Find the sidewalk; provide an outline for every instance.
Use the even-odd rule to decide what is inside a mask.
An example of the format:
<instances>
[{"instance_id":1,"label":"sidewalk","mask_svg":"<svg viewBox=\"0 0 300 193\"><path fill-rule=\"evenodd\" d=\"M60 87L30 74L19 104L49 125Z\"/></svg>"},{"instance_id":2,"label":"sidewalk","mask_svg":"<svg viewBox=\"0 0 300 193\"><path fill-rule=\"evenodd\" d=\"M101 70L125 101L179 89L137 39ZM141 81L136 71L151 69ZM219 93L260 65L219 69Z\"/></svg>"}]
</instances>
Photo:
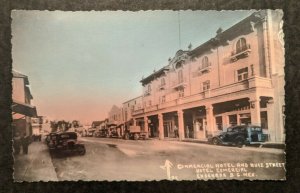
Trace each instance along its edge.
<instances>
[{"instance_id":1,"label":"sidewalk","mask_svg":"<svg viewBox=\"0 0 300 193\"><path fill-rule=\"evenodd\" d=\"M18 155L14 155L14 180L18 182L25 181L58 181L54 166L53 166L49 151L47 145L42 142L32 142L29 146L28 154L27 155L22 153L22 152Z\"/></svg>"}]
</instances>

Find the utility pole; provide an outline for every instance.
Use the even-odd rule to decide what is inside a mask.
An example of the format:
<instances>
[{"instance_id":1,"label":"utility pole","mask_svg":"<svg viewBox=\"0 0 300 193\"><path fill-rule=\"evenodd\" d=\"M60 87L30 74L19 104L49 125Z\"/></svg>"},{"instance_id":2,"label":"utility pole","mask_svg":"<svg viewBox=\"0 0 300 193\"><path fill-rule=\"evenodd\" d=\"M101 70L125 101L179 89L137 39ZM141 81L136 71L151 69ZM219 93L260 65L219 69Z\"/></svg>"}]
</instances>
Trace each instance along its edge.
<instances>
[{"instance_id":1,"label":"utility pole","mask_svg":"<svg viewBox=\"0 0 300 193\"><path fill-rule=\"evenodd\" d=\"M180 12L178 9L178 31L179 35L178 33L179 37L179 49L181 49L181 30L180 17Z\"/></svg>"}]
</instances>

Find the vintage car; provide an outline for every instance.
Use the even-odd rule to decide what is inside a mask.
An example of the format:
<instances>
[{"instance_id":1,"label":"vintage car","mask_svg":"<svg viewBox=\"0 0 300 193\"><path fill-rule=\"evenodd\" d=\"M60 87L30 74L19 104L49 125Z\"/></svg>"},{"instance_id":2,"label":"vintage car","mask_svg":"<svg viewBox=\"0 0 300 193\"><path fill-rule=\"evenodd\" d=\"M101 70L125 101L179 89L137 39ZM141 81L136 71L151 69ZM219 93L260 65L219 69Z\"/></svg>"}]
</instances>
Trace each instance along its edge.
<instances>
[{"instance_id":1,"label":"vintage car","mask_svg":"<svg viewBox=\"0 0 300 193\"><path fill-rule=\"evenodd\" d=\"M53 152L59 153L62 152L73 152L83 155L86 153L85 145L77 141L77 133L75 132L60 132L62 133L57 133L54 135L52 135L48 146L52 153Z\"/></svg>"},{"instance_id":2,"label":"vintage car","mask_svg":"<svg viewBox=\"0 0 300 193\"><path fill-rule=\"evenodd\" d=\"M235 145L239 147L241 147L244 145L255 144L259 144L265 142L268 138L267 134L264 134L262 129L260 126L248 125L239 125L237 126L229 127L225 132L221 132L221 133L215 136L209 137L208 141L215 145Z\"/></svg>"},{"instance_id":3,"label":"vintage car","mask_svg":"<svg viewBox=\"0 0 300 193\"><path fill-rule=\"evenodd\" d=\"M54 141L56 140L56 134L58 133L54 132L50 132L52 133L47 134L45 138L45 141L48 146L49 147L54 145Z\"/></svg>"},{"instance_id":4,"label":"vintage car","mask_svg":"<svg viewBox=\"0 0 300 193\"><path fill-rule=\"evenodd\" d=\"M132 139L136 140L141 139L148 139L149 135L148 137L148 132L142 130L140 126L129 126L129 128L125 130L124 137L125 140Z\"/></svg>"}]
</instances>

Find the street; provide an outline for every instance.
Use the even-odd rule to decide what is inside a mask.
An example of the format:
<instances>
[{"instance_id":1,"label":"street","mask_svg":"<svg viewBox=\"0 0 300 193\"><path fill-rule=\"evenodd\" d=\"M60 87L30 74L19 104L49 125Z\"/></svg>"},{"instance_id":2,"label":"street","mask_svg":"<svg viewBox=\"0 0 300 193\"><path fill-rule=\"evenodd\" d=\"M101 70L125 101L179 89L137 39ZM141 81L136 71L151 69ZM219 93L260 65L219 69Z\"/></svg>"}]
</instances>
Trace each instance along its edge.
<instances>
[{"instance_id":1,"label":"street","mask_svg":"<svg viewBox=\"0 0 300 193\"><path fill-rule=\"evenodd\" d=\"M283 150L275 149L264 149L249 147L240 148L234 147L217 146L206 144L200 144L167 140L127 140L108 138L102 138L87 137L78 139L86 145L86 154L82 156L74 155L62 156L52 155L52 161L59 180L109 180L107 181L122 180L134 181L171 179L180 180L193 180L200 179L204 180L213 179L267 179L284 179L285 174Z\"/></svg>"}]
</instances>

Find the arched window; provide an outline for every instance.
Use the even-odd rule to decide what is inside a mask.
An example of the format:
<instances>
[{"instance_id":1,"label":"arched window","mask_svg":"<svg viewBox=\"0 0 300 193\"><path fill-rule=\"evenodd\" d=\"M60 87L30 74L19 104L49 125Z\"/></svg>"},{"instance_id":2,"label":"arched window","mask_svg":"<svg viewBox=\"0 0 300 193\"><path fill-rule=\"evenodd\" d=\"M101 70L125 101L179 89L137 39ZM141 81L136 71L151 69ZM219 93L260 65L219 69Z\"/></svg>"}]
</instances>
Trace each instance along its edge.
<instances>
[{"instance_id":1,"label":"arched window","mask_svg":"<svg viewBox=\"0 0 300 193\"><path fill-rule=\"evenodd\" d=\"M182 70L179 70L178 73L178 82L181 83L183 82L183 74Z\"/></svg>"},{"instance_id":2,"label":"arched window","mask_svg":"<svg viewBox=\"0 0 300 193\"><path fill-rule=\"evenodd\" d=\"M161 86L165 85L165 79L163 77L161 80Z\"/></svg>"},{"instance_id":3,"label":"arched window","mask_svg":"<svg viewBox=\"0 0 300 193\"><path fill-rule=\"evenodd\" d=\"M205 56L204 58L203 56L202 63L202 68L205 68L209 66L209 61L207 56Z\"/></svg>"},{"instance_id":4,"label":"arched window","mask_svg":"<svg viewBox=\"0 0 300 193\"><path fill-rule=\"evenodd\" d=\"M247 46L246 39L245 38L241 38L237 41L236 46L236 53L243 52L241 51L247 50Z\"/></svg>"}]
</instances>

